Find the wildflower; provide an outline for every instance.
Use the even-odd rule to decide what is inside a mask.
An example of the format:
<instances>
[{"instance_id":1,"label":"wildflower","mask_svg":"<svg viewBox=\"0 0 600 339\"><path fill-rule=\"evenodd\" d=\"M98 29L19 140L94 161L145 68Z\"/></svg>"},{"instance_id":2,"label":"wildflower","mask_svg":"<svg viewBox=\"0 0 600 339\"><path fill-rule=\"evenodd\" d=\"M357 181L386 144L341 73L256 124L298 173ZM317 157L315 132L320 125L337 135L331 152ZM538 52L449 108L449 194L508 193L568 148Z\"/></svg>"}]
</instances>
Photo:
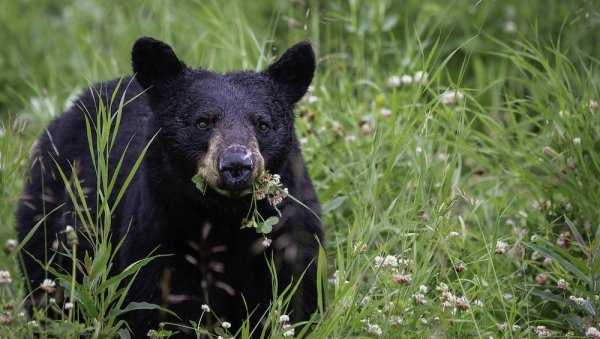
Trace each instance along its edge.
<instances>
[{"instance_id":1,"label":"wildflower","mask_svg":"<svg viewBox=\"0 0 600 339\"><path fill-rule=\"evenodd\" d=\"M279 322L281 323L285 323L290 321L290 319L288 315L287 315L284 314L279 317Z\"/></svg>"},{"instance_id":2,"label":"wildflower","mask_svg":"<svg viewBox=\"0 0 600 339\"><path fill-rule=\"evenodd\" d=\"M68 310L73 308L74 306L75 305L71 302L66 302L64 306L65 309Z\"/></svg>"},{"instance_id":3,"label":"wildflower","mask_svg":"<svg viewBox=\"0 0 600 339\"><path fill-rule=\"evenodd\" d=\"M224 321L226 322L222 322L221 326L226 329L232 328L231 327L231 323Z\"/></svg>"},{"instance_id":4,"label":"wildflower","mask_svg":"<svg viewBox=\"0 0 600 339\"><path fill-rule=\"evenodd\" d=\"M413 82L413 78L409 75L402 75L401 78L401 82L406 85L411 84Z\"/></svg>"},{"instance_id":5,"label":"wildflower","mask_svg":"<svg viewBox=\"0 0 600 339\"><path fill-rule=\"evenodd\" d=\"M77 234L75 230L72 226L69 225L65 227L64 233L66 234L67 242L69 245L73 246L78 244L78 239Z\"/></svg>"},{"instance_id":6,"label":"wildflower","mask_svg":"<svg viewBox=\"0 0 600 339\"><path fill-rule=\"evenodd\" d=\"M392 113L392 111L388 108L381 108L379 113L380 113L381 116L386 117L391 115Z\"/></svg>"},{"instance_id":7,"label":"wildflower","mask_svg":"<svg viewBox=\"0 0 600 339\"><path fill-rule=\"evenodd\" d=\"M444 105L452 105L463 99L464 99L464 93L460 91L445 91L441 96L441 103Z\"/></svg>"},{"instance_id":8,"label":"wildflower","mask_svg":"<svg viewBox=\"0 0 600 339\"><path fill-rule=\"evenodd\" d=\"M557 285L558 288L565 290L569 289L569 283L564 280L562 278L558 280Z\"/></svg>"},{"instance_id":9,"label":"wildflower","mask_svg":"<svg viewBox=\"0 0 600 339\"><path fill-rule=\"evenodd\" d=\"M37 327L40 325L36 322L38 321L33 320L28 322L28 326L33 327Z\"/></svg>"},{"instance_id":10,"label":"wildflower","mask_svg":"<svg viewBox=\"0 0 600 339\"><path fill-rule=\"evenodd\" d=\"M571 300L580 305L583 305L585 303L585 299L581 297L577 297L573 295L572 295L568 298Z\"/></svg>"},{"instance_id":11,"label":"wildflower","mask_svg":"<svg viewBox=\"0 0 600 339\"><path fill-rule=\"evenodd\" d=\"M459 233L455 231L451 231L453 232L450 232L450 237L458 237L459 235Z\"/></svg>"},{"instance_id":12,"label":"wildflower","mask_svg":"<svg viewBox=\"0 0 600 339\"><path fill-rule=\"evenodd\" d=\"M284 187L283 192L284 193L279 192L275 193L275 194L268 198L268 200L271 205L275 207L277 205L282 202L283 198L285 198L288 193L288 189Z\"/></svg>"},{"instance_id":13,"label":"wildflower","mask_svg":"<svg viewBox=\"0 0 600 339\"><path fill-rule=\"evenodd\" d=\"M395 281L401 285L407 285L411 283L412 279L412 275L408 274L407 275L403 274L398 274L396 275L395 276Z\"/></svg>"},{"instance_id":14,"label":"wildflower","mask_svg":"<svg viewBox=\"0 0 600 339\"><path fill-rule=\"evenodd\" d=\"M463 263L459 263L454 266L454 270L457 272L461 272L465 270L466 269L466 265Z\"/></svg>"},{"instance_id":15,"label":"wildflower","mask_svg":"<svg viewBox=\"0 0 600 339\"><path fill-rule=\"evenodd\" d=\"M423 305L427 303L427 300L424 294L419 293L414 295L415 301L418 305Z\"/></svg>"},{"instance_id":16,"label":"wildflower","mask_svg":"<svg viewBox=\"0 0 600 339\"><path fill-rule=\"evenodd\" d=\"M456 301L456 296L454 296L451 292L447 291L443 291L441 296L441 300L451 302L449 303L454 304Z\"/></svg>"},{"instance_id":17,"label":"wildflower","mask_svg":"<svg viewBox=\"0 0 600 339\"><path fill-rule=\"evenodd\" d=\"M506 21L503 26L503 30L505 33L512 34L517 32L517 26L515 22L511 21Z\"/></svg>"},{"instance_id":18,"label":"wildflower","mask_svg":"<svg viewBox=\"0 0 600 339\"><path fill-rule=\"evenodd\" d=\"M400 86L401 82L401 78L399 76L395 75L391 76L387 79L387 86L392 88Z\"/></svg>"},{"instance_id":19,"label":"wildflower","mask_svg":"<svg viewBox=\"0 0 600 339\"><path fill-rule=\"evenodd\" d=\"M390 267L394 268L398 267L398 261L396 257L391 255L387 255L383 261L382 267Z\"/></svg>"},{"instance_id":20,"label":"wildflower","mask_svg":"<svg viewBox=\"0 0 600 339\"><path fill-rule=\"evenodd\" d=\"M466 296L459 296L461 297L457 297L455 303L457 307L458 308L462 310L466 310L470 308L470 304Z\"/></svg>"},{"instance_id":21,"label":"wildflower","mask_svg":"<svg viewBox=\"0 0 600 339\"><path fill-rule=\"evenodd\" d=\"M484 306L484 305L482 301L478 299L477 299L473 301L473 305L478 306L476 307L483 308Z\"/></svg>"},{"instance_id":22,"label":"wildflower","mask_svg":"<svg viewBox=\"0 0 600 339\"><path fill-rule=\"evenodd\" d=\"M401 325L403 322L403 318L399 317L401 316L393 315L395 316L391 316L388 321L390 325L394 326Z\"/></svg>"},{"instance_id":23,"label":"wildflower","mask_svg":"<svg viewBox=\"0 0 600 339\"><path fill-rule=\"evenodd\" d=\"M11 324L14 320L10 315L6 314L1 314L0 317L0 325L6 325Z\"/></svg>"},{"instance_id":24,"label":"wildflower","mask_svg":"<svg viewBox=\"0 0 600 339\"><path fill-rule=\"evenodd\" d=\"M201 309L205 312L209 312L211 311L210 307L206 304L202 304L201 307Z\"/></svg>"},{"instance_id":25,"label":"wildflower","mask_svg":"<svg viewBox=\"0 0 600 339\"><path fill-rule=\"evenodd\" d=\"M429 75L429 73L422 71L417 71L414 76L414 81L419 84L423 85L427 84Z\"/></svg>"},{"instance_id":26,"label":"wildflower","mask_svg":"<svg viewBox=\"0 0 600 339\"><path fill-rule=\"evenodd\" d=\"M367 324L367 332L371 334L373 334L377 336L381 336L383 333L383 332L379 325L375 324Z\"/></svg>"},{"instance_id":27,"label":"wildflower","mask_svg":"<svg viewBox=\"0 0 600 339\"><path fill-rule=\"evenodd\" d=\"M268 238L264 238L261 244L262 244L263 247L269 247L271 245L272 241L272 239Z\"/></svg>"},{"instance_id":28,"label":"wildflower","mask_svg":"<svg viewBox=\"0 0 600 339\"><path fill-rule=\"evenodd\" d=\"M538 285L545 285L547 283L548 279L546 275L540 273L535 276L535 283Z\"/></svg>"},{"instance_id":29,"label":"wildflower","mask_svg":"<svg viewBox=\"0 0 600 339\"><path fill-rule=\"evenodd\" d=\"M573 139L573 143L576 145L580 145L581 143L581 138L577 137Z\"/></svg>"},{"instance_id":30,"label":"wildflower","mask_svg":"<svg viewBox=\"0 0 600 339\"><path fill-rule=\"evenodd\" d=\"M426 294L428 291L428 287L424 285L420 285L419 287L419 291L424 294Z\"/></svg>"},{"instance_id":31,"label":"wildflower","mask_svg":"<svg viewBox=\"0 0 600 339\"><path fill-rule=\"evenodd\" d=\"M1 270L3 271L0 271L0 285L7 285L11 283L12 281L11 275L9 271L5 270Z\"/></svg>"},{"instance_id":32,"label":"wildflower","mask_svg":"<svg viewBox=\"0 0 600 339\"><path fill-rule=\"evenodd\" d=\"M283 333L284 338L285 337L293 337L295 334L295 330L293 328L291 328L287 330Z\"/></svg>"},{"instance_id":33,"label":"wildflower","mask_svg":"<svg viewBox=\"0 0 600 339\"><path fill-rule=\"evenodd\" d=\"M502 241L497 241L496 246L495 253L500 255L506 253L506 248L507 244Z\"/></svg>"},{"instance_id":34,"label":"wildflower","mask_svg":"<svg viewBox=\"0 0 600 339\"><path fill-rule=\"evenodd\" d=\"M344 139L347 143L351 143L356 141L357 139L356 135L347 135Z\"/></svg>"},{"instance_id":35,"label":"wildflower","mask_svg":"<svg viewBox=\"0 0 600 339\"><path fill-rule=\"evenodd\" d=\"M54 298L49 298L48 302L51 304L55 304L56 303L56 299Z\"/></svg>"},{"instance_id":36,"label":"wildflower","mask_svg":"<svg viewBox=\"0 0 600 339\"><path fill-rule=\"evenodd\" d=\"M512 331L512 332L516 332L520 330L522 328L519 325L515 324L511 327Z\"/></svg>"},{"instance_id":37,"label":"wildflower","mask_svg":"<svg viewBox=\"0 0 600 339\"><path fill-rule=\"evenodd\" d=\"M43 279L45 280L41 283L40 288L49 294L53 293L55 290L56 284L53 280L49 279Z\"/></svg>"},{"instance_id":38,"label":"wildflower","mask_svg":"<svg viewBox=\"0 0 600 339\"><path fill-rule=\"evenodd\" d=\"M310 95L307 100L309 104L317 103L316 102L320 100L319 99L317 96L311 95Z\"/></svg>"},{"instance_id":39,"label":"wildflower","mask_svg":"<svg viewBox=\"0 0 600 339\"><path fill-rule=\"evenodd\" d=\"M452 307L454 306L452 302L448 301L443 301L441 304L443 309L453 308Z\"/></svg>"},{"instance_id":40,"label":"wildflower","mask_svg":"<svg viewBox=\"0 0 600 339\"><path fill-rule=\"evenodd\" d=\"M358 244L354 244L353 248L353 252L356 253L364 253L366 252L368 248L367 245L361 242L356 243Z\"/></svg>"},{"instance_id":41,"label":"wildflower","mask_svg":"<svg viewBox=\"0 0 600 339\"><path fill-rule=\"evenodd\" d=\"M14 239L10 239L6 241L4 247L4 252L7 254L14 252L16 248L18 245L18 241Z\"/></svg>"},{"instance_id":42,"label":"wildflower","mask_svg":"<svg viewBox=\"0 0 600 339\"><path fill-rule=\"evenodd\" d=\"M543 258L544 258L542 254L537 251L534 251L531 256L531 259L535 261L537 261Z\"/></svg>"},{"instance_id":43,"label":"wildflower","mask_svg":"<svg viewBox=\"0 0 600 339\"><path fill-rule=\"evenodd\" d=\"M561 232L556 242L559 246L567 248L570 246L571 236L570 232L568 231L563 231L565 232Z\"/></svg>"},{"instance_id":44,"label":"wildflower","mask_svg":"<svg viewBox=\"0 0 600 339\"><path fill-rule=\"evenodd\" d=\"M439 292L447 292L448 290L448 285L446 283L442 282L440 284L436 286L435 290Z\"/></svg>"},{"instance_id":45,"label":"wildflower","mask_svg":"<svg viewBox=\"0 0 600 339\"><path fill-rule=\"evenodd\" d=\"M498 327L500 331L506 331L508 327L508 324L505 322L503 322L499 324Z\"/></svg>"},{"instance_id":46,"label":"wildflower","mask_svg":"<svg viewBox=\"0 0 600 339\"><path fill-rule=\"evenodd\" d=\"M360 124L360 127L362 131L365 135L368 135L372 133L372 129L369 123L367 122Z\"/></svg>"},{"instance_id":47,"label":"wildflower","mask_svg":"<svg viewBox=\"0 0 600 339\"><path fill-rule=\"evenodd\" d=\"M16 315L20 318L25 318L26 315L25 312L20 312Z\"/></svg>"},{"instance_id":48,"label":"wildflower","mask_svg":"<svg viewBox=\"0 0 600 339\"><path fill-rule=\"evenodd\" d=\"M593 113L598 110L599 106L598 102L594 100L590 100L588 106L589 109L591 113Z\"/></svg>"},{"instance_id":49,"label":"wildflower","mask_svg":"<svg viewBox=\"0 0 600 339\"><path fill-rule=\"evenodd\" d=\"M586 330L585 335L587 338L591 338L600 339L600 332L597 328L593 327L588 327Z\"/></svg>"},{"instance_id":50,"label":"wildflower","mask_svg":"<svg viewBox=\"0 0 600 339\"><path fill-rule=\"evenodd\" d=\"M534 331L538 337L539 338L552 336L551 332L544 326L542 325L535 327Z\"/></svg>"},{"instance_id":51,"label":"wildflower","mask_svg":"<svg viewBox=\"0 0 600 339\"><path fill-rule=\"evenodd\" d=\"M427 319L422 316L421 315L420 319L419 319L422 324L426 324L428 323Z\"/></svg>"}]
</instances>

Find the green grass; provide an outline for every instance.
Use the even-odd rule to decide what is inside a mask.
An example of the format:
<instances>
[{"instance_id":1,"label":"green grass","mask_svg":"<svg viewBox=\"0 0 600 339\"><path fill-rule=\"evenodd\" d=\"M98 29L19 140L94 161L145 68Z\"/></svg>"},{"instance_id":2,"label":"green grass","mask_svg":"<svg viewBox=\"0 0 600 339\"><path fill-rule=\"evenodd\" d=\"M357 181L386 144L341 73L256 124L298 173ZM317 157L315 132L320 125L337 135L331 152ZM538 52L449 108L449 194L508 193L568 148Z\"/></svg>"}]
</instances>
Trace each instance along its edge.
<instances>
[{"instance_id":1,"label":"green grass","mask_svg":"<svg viewBox=\"0 0 600 339\"><path fill-rule=\"evenodd\" d=\"M384 337L535 337L543 325L554 336L583 336L589 327L600 328L600 209L600 110L592 102L600 102L600 50L596 32L600 27L600 11L596 1L292 1L189 1L149 1L116 5L97 1L8 1L0 12L0 32L3 39L0 62L0 241L14 238L14 210L29 167L29 149L46 124L88 83L114 78L130 72L129 50L137 37L147 34L169 42L188 65L215 70L264 69L274 57L297 40L311 39L319 59L312 97L300 103L296 125L308 166L324 209L326 259L320 268L327 278L326 305L311 336L315 338L368 337L379 327ZM0 286L0 336L21 337L37 332L41 337L75 333L75 319L68 317L67 326L55 321L43 329L30 325L28 316L22 316L24 294L16 254L0 255L0 270L10 271L12 283ZM77 320L82 329L99 329L101 335L116 334L120 326L110 317L96 316L109 311L103 303L95 309L76 297L75 307L91 315ZM428 73L427 82L387 86L390 76L414 75L420 70ZM459 91L465 97L447 105L442 101L444 91ZM569 284L567 290L557 287L560 278ZM277 323L274 310L269 318L274 327ZM500 241L507 244L505 254L498 246ZM95 296L115 291L95 291ZM274 333L284 334L280 326Z\"/></svg>"}]
</instances>

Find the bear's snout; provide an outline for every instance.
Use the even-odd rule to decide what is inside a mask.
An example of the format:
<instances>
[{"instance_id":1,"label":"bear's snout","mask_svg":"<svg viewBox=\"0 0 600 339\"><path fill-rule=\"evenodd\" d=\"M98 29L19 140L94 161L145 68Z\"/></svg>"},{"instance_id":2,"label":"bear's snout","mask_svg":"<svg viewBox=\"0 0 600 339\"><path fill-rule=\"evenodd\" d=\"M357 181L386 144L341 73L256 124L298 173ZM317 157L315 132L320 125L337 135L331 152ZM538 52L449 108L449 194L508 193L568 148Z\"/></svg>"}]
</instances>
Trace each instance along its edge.
<instances>
[{"instance_id":1,"label":"bear's snout","mask_svg":"<svg viewBox=\"0 0 600 339\"><path fill-rule=\"evenodd\" d=\"M252 174L254 170L254 163L252 157L252 153L246 146L235 144L226 148L220 158L218 168L223 183L226 189L235 190L248 188L251 182Z\"/></svg>"}]
</instances>

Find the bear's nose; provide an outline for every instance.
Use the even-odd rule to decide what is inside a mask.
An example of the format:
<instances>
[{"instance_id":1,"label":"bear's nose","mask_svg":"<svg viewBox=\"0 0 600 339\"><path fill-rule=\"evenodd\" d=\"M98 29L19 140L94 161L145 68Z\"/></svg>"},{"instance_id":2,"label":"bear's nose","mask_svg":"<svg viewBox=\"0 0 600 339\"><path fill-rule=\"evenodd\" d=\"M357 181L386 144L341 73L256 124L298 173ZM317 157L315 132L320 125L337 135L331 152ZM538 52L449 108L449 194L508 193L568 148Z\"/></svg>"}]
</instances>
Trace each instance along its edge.
<instances>
[{"instance_id":1,"label":"bear's nose","mask_svg":"<svg viewBox=\"0 0 600 339\"><path fill-rule=\"evenodd\" d=\"M239 145L235 145L226 149L219 162L219 170L224 184L230 188L240 188L249 184L249 179L253 170L253 165L251 153L246 147Z\"/></svg>"}]
</instances>

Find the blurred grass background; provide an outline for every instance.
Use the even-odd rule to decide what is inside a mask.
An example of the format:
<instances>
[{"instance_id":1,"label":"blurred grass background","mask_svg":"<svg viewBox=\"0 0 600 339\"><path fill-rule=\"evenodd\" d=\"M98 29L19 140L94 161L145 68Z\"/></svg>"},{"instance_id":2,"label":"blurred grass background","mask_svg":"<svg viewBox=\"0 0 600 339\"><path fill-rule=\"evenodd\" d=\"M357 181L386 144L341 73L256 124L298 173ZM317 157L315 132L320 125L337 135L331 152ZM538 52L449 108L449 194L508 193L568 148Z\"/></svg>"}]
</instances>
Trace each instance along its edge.
<instances>
[{"instance_id":1,"label":"blurred grass background","mask_svg":"<svg viewBox=\"0 0 600 339\"><path fill-rule=\"evenodd\" d=\"M311 96L298 109L297 129L312 177L324 207L329 273L328 309L314 333L315 337L369 336L376 324L386 337L537 336L544 326L554 335L584 335L590 327L598 326L599 262L600 144L598 110L600 5L595 0L502 1L179 1L109 2L93 1L7 0L0 11L0 109L0 240L14 236L14 210L28 166L28 149L44 126L89 84L130 73L130 50L135 39L146 34L168 42L189 66L219 71L238 69L262 70L289 45L301 40L312 40L319 60ZM484 301L482 309L444 308L436 287L443 283L455 294ZM375 256L412 260L412 266L387 271L375 263ZM445 105L440 98L446 91L461 92L465 98ZM14 257L0 258L0 264L18 277ZM411 75L413 84L387 84L391 76ZM428 304L415 303L421 284L427 287ZM412 284L400 287L394 277L410 273ZM428 72L427 84L415 84L415 72ZM496 254L498 240L509 244L507 254ZM574 263L583 276L567 269L560 259ZM560 278L572 286L566 291L555 287ZM19 298L19 287L12 287L13 298ZM579 304L571 296L588 300Z\"/></svg>"}]
</instances>

